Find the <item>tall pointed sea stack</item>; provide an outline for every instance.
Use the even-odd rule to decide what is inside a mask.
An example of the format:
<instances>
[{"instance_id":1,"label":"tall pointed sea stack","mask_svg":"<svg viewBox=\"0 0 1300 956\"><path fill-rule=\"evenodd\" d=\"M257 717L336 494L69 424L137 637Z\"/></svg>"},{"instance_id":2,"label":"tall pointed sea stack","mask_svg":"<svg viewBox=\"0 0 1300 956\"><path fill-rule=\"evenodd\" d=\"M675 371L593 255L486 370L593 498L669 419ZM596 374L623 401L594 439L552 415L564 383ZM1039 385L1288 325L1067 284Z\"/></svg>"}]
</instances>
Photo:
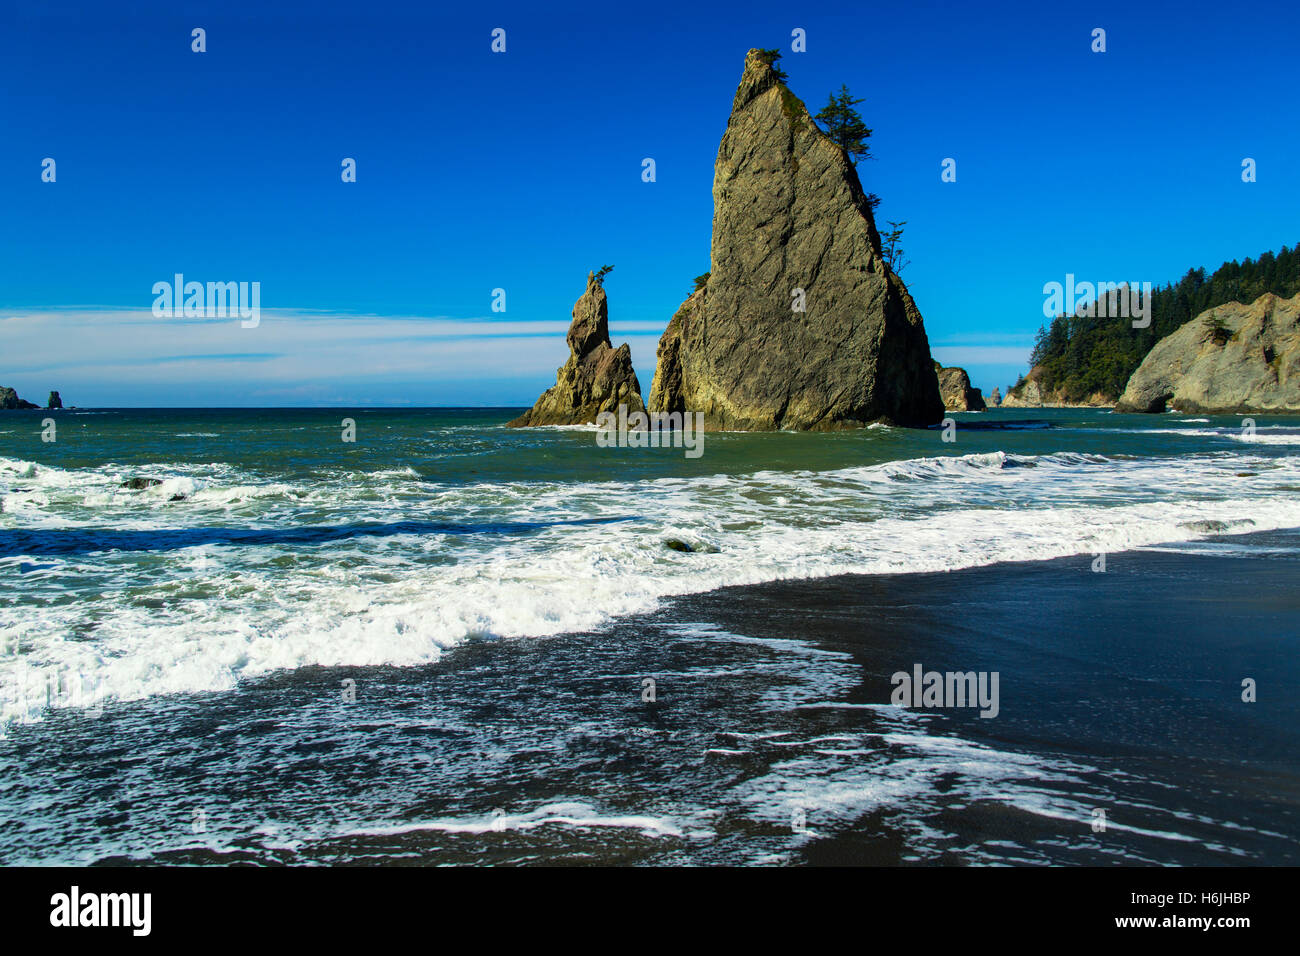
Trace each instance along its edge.
<instances>
[{"instance_id":1,"label":"tall pointed sea stack","mask_svg":"<svg viewBox=\"0 0 1300 956\"><path fill-rule=\"evenodd\" d=\"M614 350L609 336L607 296L602 283L592 272L588 274L586 292L576 301L572 314L572 323L566 337L571 353L565 364L557 370L557 384L541 395L531 410L507 424L512 427L594 423L601 411L617 411L620 404L627 406L629 413L644 410L639 384L632 365L630 347L625 343Z\"/></svg>"},{"instance_id":2,"label":"tall pointed sea stack","mask_svg":"<svg viewBox=\"0 0 1300 956\"><path fill-rule=\"evenodd\" d=\"M662 337L649 408L656 411L699 411L710 429L830 429L879 422L926 426L942 420L944 407L921 316L901 279L885 264L873 218L856 171L843 150L818 130L804 104L785 87L759 50L750 50L715 165L711 270L706 283L681 306Z\"/></svg>"}]
</instances>

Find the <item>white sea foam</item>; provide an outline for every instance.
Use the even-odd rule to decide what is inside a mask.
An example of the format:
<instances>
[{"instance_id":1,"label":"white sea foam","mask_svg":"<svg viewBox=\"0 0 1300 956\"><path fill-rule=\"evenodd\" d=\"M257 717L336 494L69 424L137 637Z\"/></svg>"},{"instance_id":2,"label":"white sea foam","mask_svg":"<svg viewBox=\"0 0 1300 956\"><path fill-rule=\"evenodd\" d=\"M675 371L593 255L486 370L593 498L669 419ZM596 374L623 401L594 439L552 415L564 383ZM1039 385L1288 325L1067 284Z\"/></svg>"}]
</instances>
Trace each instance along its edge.
<instances>
[{"instance_id":1,"label":"white sea foam","mask_svg":"<svg viewBox=\"0 0 1300 956\"><path fill-rule=\"evenodd\" d=\"M1176 435L1189 438L1207 438L1220 439L1248 444L1254 443L1273 445L1300 445L1300 428L1293 426L1271 425L1257 427L1252 431L1236 426L1209 428L1105 428L1086 429L1090 433L1114 433L1138 435ZM1183 419L1188 422L1205 422L1207 419Z\"/></svg>"},{"instance_id":2,"label":"white sea foam","mask_svg":"<svg viewBox=\"0 0 1300 956\"><path fill-rule=\"evenodd\" d=\"M494 832L524 832L546 826L558 826L579 829L614 828L634 829L649 837L710 838L715 835L710 828L689 828L673 819L644 815L625 815L603 814L590 804L576 801L567 801L546 804L528 812L508 814L502 811L486 815L441 818L425 821L386 826L359 827L338 833L339 837L370 836L396 836L425 831L481 835Z\"/></svg>"},{"instance_id":3,"label":"white sea foam","mask_svg":"<svg viewBox=\"0 0 1300 956\"><path fill-rule=\"evenodd\" d=\"M1262 531L1300 526L1300 459L1260 456L1243 447L1236 453L1114 461L1095 455L1014 456L999 452L906 460L837 470L607 482L510 482L456 485L414 480L409 468L369 474L340 473L299 488L225 466L164 464L138 470L164 481L139 493L121 489L121 468L62 469L0 457L6 487L0 530L80 542L76 547L0 557L0 579L24 592L0 609L0 662L3 719L37 719L45 701L16 691L22 666L29 684L72 672L113 699L231 688L242 678L300 666L416 665L436 660L445 649L472 637L532 637L599 628L618 617L650 611L665 597L736 585L832 575L944 571L1003 562L1038 560L1198 540L1219 526ZM304 539L303 528L340 529L346 520L365 532ZM268 539L248 544L229 529L257 529ZM668 537L688 542L691 553L667 549Z\"/></svg>"}]
</instances>

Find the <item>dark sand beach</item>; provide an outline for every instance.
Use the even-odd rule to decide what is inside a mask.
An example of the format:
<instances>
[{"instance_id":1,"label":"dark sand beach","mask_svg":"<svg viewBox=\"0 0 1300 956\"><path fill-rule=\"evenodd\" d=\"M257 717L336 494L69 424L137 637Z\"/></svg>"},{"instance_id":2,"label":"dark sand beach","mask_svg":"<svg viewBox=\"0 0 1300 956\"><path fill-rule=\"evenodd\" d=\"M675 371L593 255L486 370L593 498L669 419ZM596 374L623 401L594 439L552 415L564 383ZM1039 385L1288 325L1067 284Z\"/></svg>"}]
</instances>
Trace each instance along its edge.
<instances>
[{"instance_id":1,"label":"dark sand beach","mask_svg":"<svg viewBox=\"0 0 1300 956\"><path fill-rule=\"evenodd\" d=\"M1300 531L1242 535L1110 555L1105 573L1091 572L1091 555L936 573L836 577L731 588L671 599L659 612L593 632L538 639L471 641L424 668L301 668L244 683L232 693L175 695L109 706L99 719L62 713L0 741L0 760L25 766L4 793L13 812L0 825L6 863L40 861L56 846L64 859L104 863L439 863L1184 864L1294 864L1300 860L1296 623L1300 618ZM888 706L893 671L933 669L1000 673L1000 713L984 720L973 710L909 710ZM1258 680L1258 703L1241 702L1244 677ZM358 701L341 705L338 688L355 679ZM654 701L643 700L646 678L654 679ZM1096 810L1106 811L1106 829L1096 833Z\"/></svg>"}]
</instances>

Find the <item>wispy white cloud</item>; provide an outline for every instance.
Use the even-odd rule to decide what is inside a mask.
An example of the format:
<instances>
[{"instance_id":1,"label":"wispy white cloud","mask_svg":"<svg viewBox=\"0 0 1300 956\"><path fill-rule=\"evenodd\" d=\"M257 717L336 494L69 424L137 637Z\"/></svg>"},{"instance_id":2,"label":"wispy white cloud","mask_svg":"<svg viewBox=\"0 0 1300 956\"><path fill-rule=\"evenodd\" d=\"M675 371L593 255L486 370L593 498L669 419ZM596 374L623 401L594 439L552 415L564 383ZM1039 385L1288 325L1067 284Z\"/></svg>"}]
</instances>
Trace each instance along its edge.
<instances>
[{"instance_id":1,"label":"wispy white cloud","mask_svg":"<svg viewBox=\"0 0 1300 956\"><path fill-rule=\"evenodd\" d=\"M566 321L358 315L303 311L263 310L257 328L242 328L239 319L157 318L147 309L123 310L83 308L0 312L0 384L15 386L25 398L57 387L84 404L94 404L96 393L132 403L186 404L191 395L274 404L364 402L367 396L382 395L382 403L456 403L464 393L481 399L500 393L503 403L528 403L553 382L556 368L567 359ZM944 365L962 365L975 376L999 381L1027 364L1031 344L1005 336L970 335L933 342L933 355ZM661 322L615 322L610 330L614 343L628 342L644 391L650 390Z\"/></svg>"},{"instance_id":2,"label":"wispy white cloud","mask_svg":"<svg viewBox=\"0 0 1300 956\"><path fill-rule=\"evenodd\" d=\"M947 366L955 365L964 367L975 365L1027 364L1031 349L1031 345L934 345L931 350L934 359Z\"/></svg>"},{"instance_id":3,"label":"wispy white cloud","mask_svg":"<svg viewBox=\"0 0 1300 956\"><path fill-rule=\"evenodd\" d=\"M555 368L565 360L567 321L545 321L365 316L263 310L257 328L242 328L239 319L157 318L148 310L106 310L87 309L0 313L0 343L4 356L3 375L15 381L55 380L67 387L126 382L159 388L216 383L290 397L334 394L345 384L398 380L553 379ZM628 322L612 328L615 340L655 338L662 328L659 324Z\"/></svg>"}]
</instances>

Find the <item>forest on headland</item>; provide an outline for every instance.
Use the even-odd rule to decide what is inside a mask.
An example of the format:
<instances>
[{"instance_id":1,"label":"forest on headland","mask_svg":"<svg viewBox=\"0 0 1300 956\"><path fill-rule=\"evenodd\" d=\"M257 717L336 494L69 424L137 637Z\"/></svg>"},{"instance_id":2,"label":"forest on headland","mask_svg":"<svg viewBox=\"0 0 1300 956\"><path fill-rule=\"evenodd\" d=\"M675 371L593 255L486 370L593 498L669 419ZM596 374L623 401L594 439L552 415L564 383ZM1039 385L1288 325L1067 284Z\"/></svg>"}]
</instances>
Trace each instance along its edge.
<instances>
[{"instance_id":1,"label":"forest on headland","mask_svg":"<svg viewBox=\"0 0 1300 956\"><path fill-rule=\"evenodd\" d=\"M1234 301L1249 304L1267 292L1286 298L1300 293L1300 244L1240 261L1226 262L1210 275L1204 268L1191 269L1179 280L1151 291L1151 322L1147 328L1134 328L1129 320L1105 316L1059 315L1038 331L1030 361L1041 392L1065 403L1082 402L1099 392L1113 400L1122 394L1130 377L1156 343L1205 310ZM1019 389L1026 379L1023 375L1012 389Z\"/></svg>"}]
</instances>

